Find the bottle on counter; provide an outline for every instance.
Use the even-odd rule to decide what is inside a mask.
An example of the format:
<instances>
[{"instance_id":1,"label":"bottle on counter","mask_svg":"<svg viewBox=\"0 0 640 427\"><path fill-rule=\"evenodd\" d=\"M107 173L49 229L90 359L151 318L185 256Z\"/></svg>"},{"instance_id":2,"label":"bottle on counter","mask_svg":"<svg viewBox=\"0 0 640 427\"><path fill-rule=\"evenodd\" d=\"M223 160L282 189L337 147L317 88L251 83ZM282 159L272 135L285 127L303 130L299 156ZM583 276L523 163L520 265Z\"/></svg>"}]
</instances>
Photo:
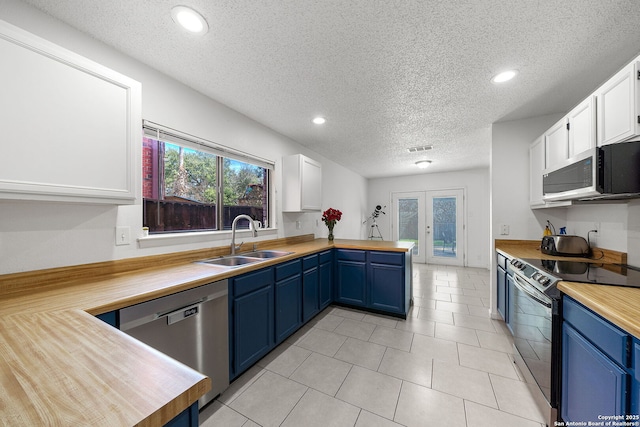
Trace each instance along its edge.
<instances>
[{"instance_id":1,"label":"bottle on counter","mask_svg":"<svg viewBox=\"0 0 640 427\"><path fill-rule=\"evenodd\" d=\"M548 236L552 235L552 231L550 229L548 225L547 226L546 225L543 233L543 236Z\"/></svg>"}]
</instances>

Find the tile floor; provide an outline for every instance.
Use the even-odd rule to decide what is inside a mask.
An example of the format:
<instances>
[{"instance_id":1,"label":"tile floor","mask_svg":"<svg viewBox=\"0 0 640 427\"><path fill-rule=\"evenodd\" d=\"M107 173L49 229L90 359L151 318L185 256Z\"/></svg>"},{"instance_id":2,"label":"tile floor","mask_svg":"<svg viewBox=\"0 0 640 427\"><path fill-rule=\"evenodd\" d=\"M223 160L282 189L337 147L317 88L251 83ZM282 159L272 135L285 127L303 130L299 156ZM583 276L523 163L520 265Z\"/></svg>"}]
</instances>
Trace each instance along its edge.
<instances>
[{"instance_id":1,"label":"tile floor","mask_svg":"<svg viewBox=\"0 0 640 427\"><path fill-rule=\"evenodd\" d=\"M407 321L334 306L330 306L240 377L217 399L201 411L200 422L203 427L338 426L362 427L383 426L428 426L467 427L501 426L540 427L546 425L511 358L512 346L504 323L489 318L489 274L487 270L433 265L414 264L414 304Z\"/></svg>"}]
</instances>

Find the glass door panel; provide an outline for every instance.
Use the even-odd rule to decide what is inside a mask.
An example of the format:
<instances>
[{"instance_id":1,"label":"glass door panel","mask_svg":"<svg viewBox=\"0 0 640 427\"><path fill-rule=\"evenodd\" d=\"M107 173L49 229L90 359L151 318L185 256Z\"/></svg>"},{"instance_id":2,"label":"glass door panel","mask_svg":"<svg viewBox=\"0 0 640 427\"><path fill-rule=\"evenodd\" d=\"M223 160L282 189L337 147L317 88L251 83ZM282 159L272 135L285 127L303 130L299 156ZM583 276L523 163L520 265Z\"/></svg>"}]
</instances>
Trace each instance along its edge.
<instances>
[{"instance_id":1,"label":"glass door panel","mask_svg":"<svg viewBox=\"0 0 640 427\"><path fill-rule=\"evenodd\" d=\"M463 190L448 190L446 191L431 191L426 193L427 216L428 250L427 262L440 264L463 265L463 217L462 212Z\"/></svg>"},{"instance_id":2,"label":"glass door panel","mask_svg":"<svg viewBox=\"0 0 640 427\"><path fill-rule=\"evenodd\" d=\"M424 222L425 214L424 201L425 199L424 192L416 193L393 193L393 218L394 240L401 241L411 242L415 244L412 254L414 262L425 263L425 243Z\"/></svg>"}]
</instances>

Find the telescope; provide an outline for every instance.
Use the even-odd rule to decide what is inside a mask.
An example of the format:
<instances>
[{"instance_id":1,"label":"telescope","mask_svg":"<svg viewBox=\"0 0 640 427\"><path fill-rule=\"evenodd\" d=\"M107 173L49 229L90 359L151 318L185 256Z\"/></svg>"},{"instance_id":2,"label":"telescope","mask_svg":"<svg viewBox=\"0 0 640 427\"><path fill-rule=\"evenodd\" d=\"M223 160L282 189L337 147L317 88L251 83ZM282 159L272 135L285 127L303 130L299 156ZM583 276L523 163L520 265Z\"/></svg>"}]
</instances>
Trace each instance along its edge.
<instances>
[{"instance_id":1,"label":"telescope","mask_svg":"<svg viewBox=\"0 0 640 427\"><path fill-rule=\"evenodd\" d=\"M376 222L376 220L381 214L385 215L386 213L382 210L386 208L386 204L383 208L381 205L376 205L370 217L366 219L363 223L364 225L370 218L372 221L369 234L368 239L378 239L383 240L383 238ZM375 233L376 231L378 236L374 235Z\"/></svg>"}]
</instances>

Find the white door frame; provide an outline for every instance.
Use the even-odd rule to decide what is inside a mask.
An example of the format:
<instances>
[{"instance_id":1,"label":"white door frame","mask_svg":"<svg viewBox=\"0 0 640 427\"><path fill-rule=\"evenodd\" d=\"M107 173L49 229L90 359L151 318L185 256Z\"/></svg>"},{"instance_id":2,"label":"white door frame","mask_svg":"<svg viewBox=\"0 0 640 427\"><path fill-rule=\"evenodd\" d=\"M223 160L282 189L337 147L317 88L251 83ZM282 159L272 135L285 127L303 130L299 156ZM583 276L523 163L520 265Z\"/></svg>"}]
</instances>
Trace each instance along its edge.
<instances>
[{"instance_id":1,"label":"white door frame","mask_svg":"<svg viewBox=\"0 0 640 427\"><path fill-rule=\"evenodd\" d=\"M391 232L393 240L399 240L399 209L398 200L403 199L418 199L418 226L419 233L418 243L414 249L413 262L463 266L466 265L466 246L467 238L466 219L465 188L453 188L449 189L416 191L408 192L391 192ZM432 203L433 197L444 197L451 196L457 198L456 238L455 242L456 256L434 256L433 242L431 233L433 221Z\"/></svg>"}]
</instances>

